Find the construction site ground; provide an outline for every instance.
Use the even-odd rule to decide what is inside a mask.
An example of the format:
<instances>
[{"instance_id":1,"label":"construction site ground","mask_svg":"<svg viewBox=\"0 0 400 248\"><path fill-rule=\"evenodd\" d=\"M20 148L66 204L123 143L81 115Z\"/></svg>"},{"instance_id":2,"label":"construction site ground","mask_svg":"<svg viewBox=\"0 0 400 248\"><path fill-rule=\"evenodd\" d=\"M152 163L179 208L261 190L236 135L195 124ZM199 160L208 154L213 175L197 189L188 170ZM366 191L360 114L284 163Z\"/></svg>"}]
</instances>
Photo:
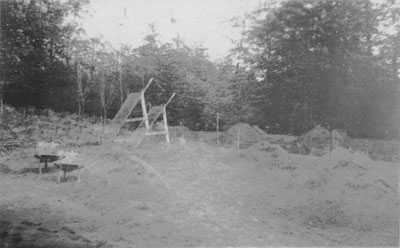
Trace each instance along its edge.
<instances>
[{"instance_id":1,"label":"construction site ground","mask_svg":"<svg viewBox=\"0 0 400 248\"><path fill-rule=\"evenodd\" d=\"M338 149L321 157L250 148L237 150L233 148L207 144L205 139L212 139L216 136L203 134L196 139L173 138L171 145L162 141L136 149L132 148L128 141L118 142L104 142L100 145L93 145L68 148L80 154L80 162L85 168L67 174L66 180L57 185L57 171L53 164L49 164L49 171L39 175L37 167L39 161L33 156L37 151L33 148L21 148L0 157L0 247L159 247L298 246L368 246L372 247L399 246L399 168L396 162L375 161L360 153L351 153L344 149Z\"/></svg>"}]
</instances>

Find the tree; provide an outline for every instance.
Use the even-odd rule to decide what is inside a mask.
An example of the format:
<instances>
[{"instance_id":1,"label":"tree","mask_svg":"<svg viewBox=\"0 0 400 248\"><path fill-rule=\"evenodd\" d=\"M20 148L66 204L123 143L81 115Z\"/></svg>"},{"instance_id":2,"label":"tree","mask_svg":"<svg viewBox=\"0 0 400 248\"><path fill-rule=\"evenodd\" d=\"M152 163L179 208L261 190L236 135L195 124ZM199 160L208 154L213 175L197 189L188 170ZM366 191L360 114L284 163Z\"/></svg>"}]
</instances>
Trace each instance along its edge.
<instances>
[{"instance_id":1,"label":"tree","mask_svg":"<svg viewBox=\"0 0 400 248\"><path fill-rule=\"evenodd\" d=\"M45 0L41 1L29 0L6 0L1 2L1 47L0 51L1 59L0 65L2 69L1 80L7 82L5 101L19 106L35 105L38 107L48 107L50 102L57 103L57 99L50 97L56 88L65 87L69 82L69 69L63 62L67 59L66 49L67 45L65 42L72 34L76 29L76 24L69 22L65 22L67 15L77 15L87 1L70 0L68 1L51 1ZM68 95L60 95L59 99L62 99Z\"/></svg>"},{"instance_id":2,"label":"tree","mask_svg":"<svg viewBox=\"0 0 400 248\"><path fill-rule=\"evenodd\" d=\"M96 56L96 62L95 62L93 75L96 87L97 93L99 97L101 106L101 116L103 120L107 117L109 109L114 102L117 97L117 93L119 80L119 65L116 54L113 52L111 47L104 47L99 51L97 51Z\"/></svg>"},{"instance_id":3,"label":"tree","mask_svg":"<svg viewBox=\"0 0 400 248\"><path fill-rule=\"evenodd\" d=\"M217 77L217 69L215 65L208 60L202 48L198 48L190 49L180 40L178 49L171 44L160 44L157 40L157 34L153 28L151 32L145 39L145 44L135 49L129 49L125 48L124 53L123 65L124 71L124 85L128 85L131 91L137 91L141 90L150 78L154 78L155 83L153 83L146 93L146 102L156 105L164 104L173 93L177 93L177 97L170 104L168 108L168 114L171 125L184 125L194 129L202 129L206 127L214 128L216 119L210 116L211 102L211 94L214 88L213 86ZM213 118L213 125L210 120ZM127 76L130 79L128 83Z\"/></svg>"},{"instance_id":4,"label":"tree","mask_svg":"<svg viewBox=\"0 0 400 248\"><path fill-rule=\"evenodd\" d=\"M316 124L326 124L334 128L344 128L349 130L352 135L373 137L382 136L385 130L392 127L379 120L386 119L392 113L393 107L387 108L379 108L388 100L384 96L390 95L389 99L395 99L390 90L393 85L387 76L386 66L374 52L382 46L382 34L379 27L383 21L387 19L383 6L369 1L335 1L331 0L309 1L285 1L278 7L267 7L260 10L264 17L260 18L253 17L254 25L249 36L250 43L256 46L257 59L254 63L255 67L264 72L264 93L271 102L267 110L271 117L270 121L272 125L280 125L280 131L292 133L300 133L304 132Z\"/></svg>"}]
</instances>

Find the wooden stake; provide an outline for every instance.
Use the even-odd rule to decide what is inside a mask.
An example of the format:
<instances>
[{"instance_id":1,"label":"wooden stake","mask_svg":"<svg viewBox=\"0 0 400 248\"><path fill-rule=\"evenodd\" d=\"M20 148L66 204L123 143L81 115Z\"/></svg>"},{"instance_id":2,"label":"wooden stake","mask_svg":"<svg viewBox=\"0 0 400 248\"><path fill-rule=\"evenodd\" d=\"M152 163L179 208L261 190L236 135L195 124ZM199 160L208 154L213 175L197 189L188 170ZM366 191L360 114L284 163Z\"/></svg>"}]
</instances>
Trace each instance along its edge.
<instances>
[{"instance_id":1,"label":"wooden stake","mask_svg":"<svg viewBox=\"0 0 400 248\"><path fill-rule=\"evenodd\" d=\"M173 93L172 95L165 105L165 108L167 106L174 97L176 94L177 93Z\"/></svg>"},{"instance_id":2,"label":"wooden stake","mask_svg":"<svg viewBox=\"0 0 400 248\"><path fill-rule=\"evenodd\" d=\"M144 93L153 81L155 79L151 78L148 83L143 90Z\"/></svg>"},{"instance_id":3,"label":"wooden stake","mask_svg":"<svg viewBox=\"0 0 400 248\"><path fill-rule=\"evenodd\" d=\"M149 124L147 112L145 100L144 95L145 90L144 90L140 93L142 94L141 97L141 105L142 109L143 117L147 131L148 130L150 129Z\"/></svg>"},{"instance_id":4,"label":"wooden stake","mask_svg":"<svg viewBox=\"0 0 400 248\"><path fill-rule=\"evenodd\" d=\"M169 143L170 143L170 139L168 127L167 117L166 110L166 105L164 105L163 113L163 117L164 127L166 134L166 142Z\"/></svg>"},{"instance_id":5,"label":"wooden stake","mask_svg":"<svg viewBox=\"0 0 400 248\"><path fill-rule=\"evenodd\" d=\"M58 178L58 184L62 183L61 182L62 167L61 163L59 166L59 170L57 180Z\"/></svg>"},{"instance_id":6,"label":"wooden stake","mask_svg":"<svg viewBox=\"0 0 400 248\"><path fill-rule=\"evenodd\" d=\"M217 138L217 144L219 144L219 114L217 111L216 118L216 124Z\"/></svg>"},{"instance_id":7,"label":"wooden stake","mask_svg":"<svg viewBox=\"0 0 400 248\"><path fill-rule=\"evenodd\" d=\"M240 147L240 126L238 126L237 141L237 151L239 155Z\"/></svg>"},{"instance_id":8,"label":"wooden stake","mask_svg":"<svg viewBox=\"0 0 400 248\"><path fill-rule=\"evenodd\" d=\"M4 81L0 82L0 114L2 118L3 115L3 105L4 93L3 88L4 82L2 82Z\"/></svg>"},{"instance_id":9,"label":"wooden stake","mask_svg":"<svg viewBox=\"0 0 400 248\"><path fill-rule=\"evenodd\" d=\"M78 177L77 182L79 184L81 180L81 170L83 169L79 169L78 173Z\"/></svg>"}]
</instances>

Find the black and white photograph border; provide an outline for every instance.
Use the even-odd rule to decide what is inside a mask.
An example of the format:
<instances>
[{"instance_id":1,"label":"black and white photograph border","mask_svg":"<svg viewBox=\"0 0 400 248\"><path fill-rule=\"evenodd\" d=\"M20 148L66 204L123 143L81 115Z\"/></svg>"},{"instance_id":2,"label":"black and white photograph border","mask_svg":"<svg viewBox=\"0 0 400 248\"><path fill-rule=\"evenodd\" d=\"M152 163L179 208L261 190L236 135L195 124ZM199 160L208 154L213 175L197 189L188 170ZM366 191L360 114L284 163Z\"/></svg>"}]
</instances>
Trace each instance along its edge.
<instances>
[{"instance_id":1,"label":"black and white photograph border","mask_svg":"<svg viewBox=\"0 0 400 248\"><path fill-rule=\"evenodd\" d=\"M399 229L400 73L400 1L390 0L0 0L0 248L49 247L97 248L148 247L400 247Z\"/></svg>"}]
</instances>

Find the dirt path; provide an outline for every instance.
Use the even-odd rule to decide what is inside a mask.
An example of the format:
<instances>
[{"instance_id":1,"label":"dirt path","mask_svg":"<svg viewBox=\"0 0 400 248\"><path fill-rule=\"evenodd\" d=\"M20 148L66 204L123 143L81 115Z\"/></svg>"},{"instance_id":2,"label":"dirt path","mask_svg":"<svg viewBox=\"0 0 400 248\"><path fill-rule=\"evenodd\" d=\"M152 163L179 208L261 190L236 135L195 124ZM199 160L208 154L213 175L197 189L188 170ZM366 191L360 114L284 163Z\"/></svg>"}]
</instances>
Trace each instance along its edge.
<instances>
[{"instance_id":1,"label":"dirt path","mask_svg":"<svg viewBox=\"0 0 400 248\"><path fill-rule=\"evenodd\" d=\"M55 174L17 173L35 162L30 150L0 161L3 166L0 175L0 240L3 247L117 247L264 246L398 246L399 237L398 212L398 168L392 163L375 163L343 164L340 159L293 155L274 155L246 150L238 154L232 149L211 147L202 143L190 143L185 146L160 144L150 149L131 150L125 146L105 145L78 149L85 157L88 170L82 173L82 182L78 185L72 172L68 181L58 185L55 181ZM382 208L373 202L379 201Z\"/></svg>"}]
</instances>

